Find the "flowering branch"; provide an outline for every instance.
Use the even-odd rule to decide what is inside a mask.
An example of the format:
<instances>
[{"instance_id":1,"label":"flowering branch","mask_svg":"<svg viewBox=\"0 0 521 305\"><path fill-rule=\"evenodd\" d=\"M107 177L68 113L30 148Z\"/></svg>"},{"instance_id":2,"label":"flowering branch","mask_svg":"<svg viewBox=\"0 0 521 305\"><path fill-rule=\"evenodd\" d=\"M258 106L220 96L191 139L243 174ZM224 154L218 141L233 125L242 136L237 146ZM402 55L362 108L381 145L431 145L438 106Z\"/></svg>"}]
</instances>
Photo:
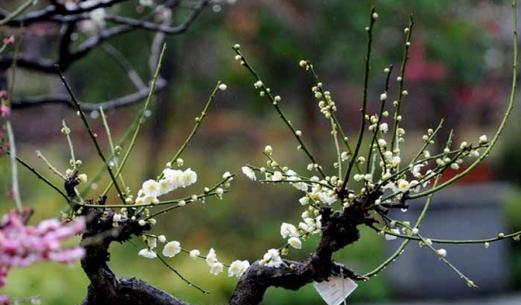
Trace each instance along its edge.
<instances>
[{"instance_id":1,"label":"flowering branch","mask_svg":"<svg viewBox=\"0 0 521 305\"><path fill-rule=\"evenodd\" d=\"M429 129L422 138L424 143L416 155L403 167L398 143L404 142L405 129L400 128L400 104L407 92L404 88L405 74L411 38L412 18L405 29L406 39L400 72L397 78L399 90L397 100L392 103L395 108L389 146L386 139L389 126L384 120L388 115L385 103L388 97L391 68L383 69L386 74L385 90L380 96L380 108L378 113L371 115L366 110L373 24L379 16L373 8L370 14L370 24L366 29L369 36L366 63L361 125L356 145L352 153L346 142L347 152L340 152L335 132L341 129L339 123L332 118L336 108L330 93L324 90L309 61L303 60L298 64L312 73L317 83L312 90L319 103L320 111L330 120L338 163L335 167L341 168L341 162L350 159L344 179L321 171L322 178L301 176L287 166L281 166L273 159L271 146L266 146L264 153L268 158L268 168L249 166L242 167L243 173L252 180L264 183L276 183L289 184L305 193L298 201L306 209L302 214L303 221L296 226L282 222L280 233L283 239L287 239L287 243L281 248L268 250L262 259L253 264L241 279L231 300L231 304L259 304L265 291L271 286L296 289L312 281L323 281L334 275L331 254L340 249L358 240L358 226L363 225L369 226L389 239L400 238L405 239L399 249L381 264L363 277L351 275L354 280L375 276L401 255L410 241L417 241L421 245L426 245L444 263L456 272L471 287L477 287L473 281L446 259L447 253L446 249L436 249L432 244L454 244L481 243L487 245L491 242L509 238L521 240L521 231L508 234L499 233L497 237L477 240L445 240L428 238L419 233L419 229L428 212L434 193L465 175L486 157L497 141L512 110L517 84L517 70L518 60L516 22L516 4L514 0L513 5L514 50L513 81L508 106L497 131L490 142L485 134L479 138L479 143L474 144L463 141L457 149L453 148L453 133L452 130L442 152L433 155L428 149L441 129L444 120L434 129ZM408 200L428 196L428 198L415 225L411 227L408 222L392 219L387 215L390 209L408 209ZM314 253L307 260L294 263L280 257L288 254L289 248L301 249L303 240L314 234L321 234L321 239ZM271 96L269 90L247 63L236 44L237 59L253 74L257 81L255 87L261 90L261 95ZM465 159L473 159L470 167L442 184L438 182L447 169L458 170ZM367 158L359 155L366 128L366 121L370 122L368 129L373 132L369 144ZM308 274L307 269L315 258L321 262L322 279L314 273ZM349 181L354 165L364 165L365 170L353 175L354 184ZM295 135L300 136L289 121L277 110L283 121ZM310 171L323 168L312 160ZM264 178L257 179L257 174L264 175ZM304 153L310 157L307 148ZM362 186L358 188L357 182L361 182ZM311 269L316 272L318 267Z\"/></svg>"}]
</instances>

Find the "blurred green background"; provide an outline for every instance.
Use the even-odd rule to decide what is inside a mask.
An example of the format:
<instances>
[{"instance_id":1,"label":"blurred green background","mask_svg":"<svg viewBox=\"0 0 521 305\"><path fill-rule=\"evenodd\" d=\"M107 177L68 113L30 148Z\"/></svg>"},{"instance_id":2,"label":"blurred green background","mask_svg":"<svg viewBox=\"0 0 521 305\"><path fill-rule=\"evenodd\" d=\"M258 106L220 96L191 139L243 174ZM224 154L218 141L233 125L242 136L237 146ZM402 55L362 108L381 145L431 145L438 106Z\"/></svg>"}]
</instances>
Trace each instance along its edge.
<instances>
[{"instance_id":1,"label":"blurred green background","mask_svg":"<svg viewBox=\"0 0 521 305\"><path fill-rule=\"evenodd\" d=\"M357 128L366 39L365 29L371 4L376 6L380 16L377 22L369 107L374 110L383 87L383 68L389 64L399 67L403 42L403 28L412 12L416 21L406 88L411 92L404 105L404 122L408 135L404 149L408 155L417 147L423 130L435 126L441 117L446 117L446 130L455 127L457 140L473 139L494 129L505 105L511 74L510 10L508 1L392 0L372 1L315 0L239 1L233 4L212 4L185 35L167 38L168 49L163 74L171 81L168 89L155 100L144 130L125 172L127 181L136 192L142 181L157 174L183 141L217 80L225 82L229 89L218 95L203 126L184 155L185 165L197 171L199 180L193 191L215 183L227 170L239 174L222 201L214 199L161 216L153 231L179 241L187 248L216 249L219 257L227 262L237 258L253 261L268 249L280 244L279 226L284 221L295 223L300 217L297 191L283 186L254 184L239 173L243 164L264 164L262 148L270 143L278 162L304 172L306 160L268 102L255 93L250 75L235 61L231 45L240 43L243 51L275 93L283 96L283 107L323 163L331 166L334 161L334 147L330 141L328 122L323 120L311 93L312 79L297 65L300 59L310 59L338 104L340 120L351 135ZM60 132L63 117L71 127L79 159L84 160L86 173L92 177L101 165L77 117L68 109L56 105L17 111L12 116L20 156L52 177L33 152L40 149L59 169L66 169L68 157L67 143ZM137 257L142 241L136 240L122 245L113 245L110 265L118 275L140 278L194 304L225 304L236 282L223 274L216 277L209 275L204 261L193 261L182 256L172 259L172 264L190 280L212 292L207 296L188 286L158 262ZM39 296L44 304L78 304L85 295L88 282L79 265L69 267L52 264L40 264L11 271L5 293L13 297ZM130 92L134 89L123 72L103 50L97 50L78 63L67 73L82 100L97 102ZM510 123L504 139L485 167L494 173L480 180L506 180L516 186L504 206L509 229L521 228L521 161L518 124ZM35 208L34 221L57 216L65 207L61 199L24 169L20 169L22 196L25 205ZM360 273L368 271L384 259L384 240L371 231L363 230L361 242L338 253L337 258ZM147 61L152 36L151 32L135 31L111 42L135 67L145 80L149 78ZM63 91L56 78L18 71L14 95L20 97ZM264 304L319 304L320 298L309 284L298 292L270 289ZM379 276L360 286L349 302L391 300L394 296L385 277ZM44 57L53 51L57 27L44 29L27 28L26 48L38 46L36 53ZM109 121L117 138L123 135L140 106L109 112ZM8 158L1 157L1 212L11 210ZM515 286L513 290L521 288L521 246L512 245ZM92 119L102 143L106 144L100 119ZM138 15L133 2L122 6L120 12ZM312 251L314 242L309 240L298 257ZM4 8L14 7L17 1L7 1ZM187 12L175 12L180 21Z\"/></svg>"}]
</instances>

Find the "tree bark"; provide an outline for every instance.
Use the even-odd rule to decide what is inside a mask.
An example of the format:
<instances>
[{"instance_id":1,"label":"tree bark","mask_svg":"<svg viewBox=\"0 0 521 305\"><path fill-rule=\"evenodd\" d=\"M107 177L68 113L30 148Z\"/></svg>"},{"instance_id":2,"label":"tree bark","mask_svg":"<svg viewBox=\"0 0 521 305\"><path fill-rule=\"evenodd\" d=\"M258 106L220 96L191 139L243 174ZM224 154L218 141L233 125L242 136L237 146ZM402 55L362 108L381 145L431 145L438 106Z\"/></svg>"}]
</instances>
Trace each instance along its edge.
<instances>
[{"instance_id":1,"label":"tree bark","mask_svg":"<svg viewBox=\"0 0 521 305\"><path fill-rule=\"evenodd\" d=\"M334 262L331 258L335 252L357 241L360 237L358 226L364 224L370 224L374 221L368 213L366 208L375 199L371 197L361 200L352 206L341 211L333 211L329 208L322 208L320 212L322 216L322 233L320 241L315 251L307 258L301 261L284 260L283 264L276 268L263 265L258 261L252 264L239 280L230 300L229 305L256 305L261 303L265 293L269 287L279 287L291 290L296 290L314 281L319 282L327 280L330 276L341 276L358 280L363 279L344 266ZM189 305L165 292L137 279L120 279L113 273L108 265L110 258L109 247L112 242L125 242L134 235L139 236L151 228L147 226L141 226L135 221L128 220L117 227L113 227L113 211L106 209L96 209L92 208L84 211L87 221L81 244L86 251L86 255L81 262L82 267L91 282L88 288L87 296L81 305L94 305L104 304L121 305L125 304L148 305ZM66 190L72 191L74 184L72 180L66 182ZM100 199L100 204L104 204L104 199Z\"/></svg>"},{"instance_id":2,"label":"tree bark","mask_svg":"<svg viewBox=\"0 0 521 305\"><path fill-rule=\"evenodd\" d=\"M357 280L362 279L344 266L333 262L332 257L333 253L358 240L359 236L358 225L366 223L369 219L363 210L353 207L340 212L333 212L328 208L322 209L323 232L317 249L304 261L296 261L284 260L284 265L278 268L267 267L255 262L240 279L230 300L230 305L255 305L261 303L266 290L270 287L279 287L291 290L297 290L305 285L315 281L319 282L327 280L331 276L341 276Z\"/></svg>"},{"instance_id":3,"label":"tree bark","mask_svg":"<svg viewBox=\"0 0 521 305\"><path fill-rule=\"evenodd\" d=\"M117 228L112 228L112 214L107 215L100 209L91 209L86 213L87 221L87 226L82 238L82 245L87 252L80 264L91 282L88 288L87 295L81 304L84 305L124 305L128 304L143 305L188 305L188 304L159 289L156 288L140 280L133 278L128 279L124 278L120 279L113 273L108 265L110 259L109 248L112 241L123 242L127 240L133 235L139 235L146 230L151 229L148 227L143 227L133 222L129 222Z\"/></svg>"}]
</instances>

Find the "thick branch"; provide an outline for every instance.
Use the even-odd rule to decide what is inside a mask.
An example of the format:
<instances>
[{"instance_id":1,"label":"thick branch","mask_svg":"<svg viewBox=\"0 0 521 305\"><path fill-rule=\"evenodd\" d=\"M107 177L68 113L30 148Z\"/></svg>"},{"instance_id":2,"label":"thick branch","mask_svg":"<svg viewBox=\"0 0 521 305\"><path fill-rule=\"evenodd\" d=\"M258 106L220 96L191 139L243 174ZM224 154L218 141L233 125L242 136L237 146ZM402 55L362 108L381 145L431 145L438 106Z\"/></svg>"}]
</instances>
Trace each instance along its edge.
<instances>
[{"instance_id":1,"label":"thick branch","mask_svg":"<svg viewBox=\"0 0 521 305\"><path fill-rule=\"evenodd\" d=\"M326 280L333 275L361 279L347 268L332 261L333 253L358 240L360 235L357 226L368 221L368 217L358 204L341 212L332 212L327 208L322 210L324 228L320 242L315 252L305 260L296 262L285 260L285 264L278 268L264 266L257 262L252 265L239 281L230 300L230 305L255 305L261 302L266 291L270 287L279 287L287 289L296 290L309 283L315 281L320 282Z\"/></svg>"},{"instance_id":2,"label":"thick branch","mask_svg":"<svg viewBox=\"0 0 521 305\"><path fill-rule=\"evenodd\" d=\"M86 256L82 259L81 264L91 283L88 288L88 293L81 305L100 305L104 304L121 305L133 304L140 305L187 305L187 304L165 292L137 279L118 279L107 264L109 260L109 249L110 243L114 241L121 242L128 240L133 235L140 235L145 230L151 229L148 227L142 227L136 222L128 222L115 229L112 225L112 211L107 215L100 209L90 209L86 212L87 218L87 226L82 238L82 246L86 251Z\"/></svg>"}]
</instances>

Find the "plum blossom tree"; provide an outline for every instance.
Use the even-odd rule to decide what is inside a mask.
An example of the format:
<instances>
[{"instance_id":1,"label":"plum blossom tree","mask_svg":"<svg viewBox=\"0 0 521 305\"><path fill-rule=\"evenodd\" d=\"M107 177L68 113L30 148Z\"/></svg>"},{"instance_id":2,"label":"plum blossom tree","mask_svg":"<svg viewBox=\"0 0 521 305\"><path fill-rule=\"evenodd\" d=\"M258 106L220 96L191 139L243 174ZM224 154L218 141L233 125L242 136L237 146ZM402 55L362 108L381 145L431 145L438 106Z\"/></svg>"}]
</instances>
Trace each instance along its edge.
<instances>
[{"instance_id":1,"label":"plum blossom tree","mask_svg":"<svg viewBox=\"0 0 521 305\"><path fill-rule=\"evenodd\" d=\"M267 160L266 166L244 165L241 169L246 178L259 183L287 184L303 193L296 206L302 209L302 220L297 224L283 222L280 227L281 246L269 249L254 262L238 259L228 264L219 260L216 249L185 249L180 241L170 239L167 234L150 234L157 216L185 206L223 197L228 191L235 175L227 171L212 187L204 187L188 196L176 197L176 190L192 188L198 182L198 174L184 163L182 156L201 125L218 93L228 88L218 81L200 114L196 117L194 127L157 177L145 180L136 193L126 184L122 172L134 147L154 92L160 83L160 70L165 47L159 52L154 75L146 92L145 103L130 128L129 141L125 147L114 145L103 107L99 108L111 150L109 155L102 150L97 135L93 132L85 113L89 108L79 102L64 75L58 72L68 94L66 102L77 111L104 166L100 173L110 178L108 185L94 195L88 191L91 183L83 169L81 160L75 158L73 136L64 121L62 131L70 147L70 166L63 174L42 156L52 170L63 179L63 190L19 157L8 142L1 147L13 158L62 196L68 208L64 219L71 222L63 225L54 221L34 227L26 227L19 211L9 215L0 227L0 237L22 234L37 235L36 244L24 249L27 253L38 253L39 259L65 262L81 256L81 266L91 282L83 304L187 304L177 298L140 280L116 277L108 265L110 258L109 246L114 242L126 242L133 236L142 237L144 247L136 253L146 259L157 260L188 284L204 293L203 289L191 283L169 262L169 258L184 254L207 263L209 274L218 275L226 270L229 277L238 277L238 282L229 301L230 305L252 305L261 303L266 290L273 286L294 290L313 282L323 296L323 285L339 280L351 283L370 280L400 256L411 241L427 248L466 282L469 287L478 287L476 283L449 261L450 255L442 244L484 244L509 239L520 240L521 232L506 233L500 232L490 238L474 240L446 240L431 238L421 233L421 225L427 214L434 195L466 175L487 157L499 139L512 112L516 96L518 57L516 4L513 0L513 28L514 50L511 93L503 116L495 133L490 137L483 135L474 141L454 143L452 131L447 139L440 139L438 135L444 122L426 131L422 138L423 143L413 158L406 160L401 153L401 145L406 140L401 108L407 99L406 70L414 23L412 17L403 31L404 42L402 63L395 75L392 66L382 69L386 80L379 97L380 107L377 113L369 113L367 109L374 27L379 17L375 7L370 12L368 25L365 29L368 40L358 136L349 140L336 114L337 106L332 94L321 81L310 60L300 60L298 65L309 74L314 83L311 91L324 118L331 125L330 134L335 151L335 162L330 166L320 162L306 143L304 134L283 110L283 99L272 90L248 61L239 44L234 45L235 58L253 78L253 87L261 97L267 99L297 142L297 149L309 159L308 167L297 171L277 161L275 148L267 144L263 152ZM334 253L356 242L361 238L359 230L360 226L367 226L388 239L403 239L398 250L373 270L360 275L333 260ZM392 216L389 212L396 209L407 210L411 199L425 198L423 210L416 222L411 223ZM313 252L300 261L287 258L291 251L300 250L313 234L319 237ZM54 241L82 231L81 249L63 250ZM139 22L120 17L109 19L99 11L90 11L90 19L119 22L127 28ZM0 272L19 265L3 259L13 248L7 241L8 249L0 253ZM57 20L67 20L82 17L66 14L53 6L47 10L58 10ZM449 169L460 172L443 183L440 178ZM138 25L144 28L168 30L140 20ZM109 201L107 195L110 190L115 190L117 203ZM444 148L439 153L431 147L440 140ZM39 19L38 15L27 15L25 22ZM97 8L119 1L98 2ZM84 13L85 8L80 6L72 10ZM463 170L459 168L464 162L471 164ZM18 24L15 17L6 23ZM51 244L40 243L40 237Z\"/></svg>"}]
</instances>

